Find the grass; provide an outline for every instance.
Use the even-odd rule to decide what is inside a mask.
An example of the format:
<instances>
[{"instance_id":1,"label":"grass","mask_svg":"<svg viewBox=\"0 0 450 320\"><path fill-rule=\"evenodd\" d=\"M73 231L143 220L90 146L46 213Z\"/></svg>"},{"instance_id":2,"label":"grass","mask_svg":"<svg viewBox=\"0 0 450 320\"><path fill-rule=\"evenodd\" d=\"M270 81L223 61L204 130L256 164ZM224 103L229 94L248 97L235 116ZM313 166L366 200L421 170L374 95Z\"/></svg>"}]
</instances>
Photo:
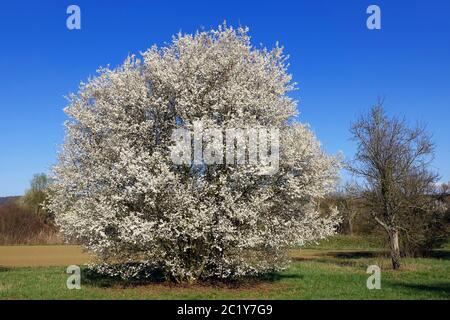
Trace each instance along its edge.
<instances>
[{"instance_id":1,"label":"grass","mask_svg":"<svg viewBox=\"0 0 450 320\"><path fill-rule=\"evenodd\" d=\"M413 259L403 259L403 270L394 272L390 268L390 261L375 246L369 250L361 250L369 247L360 248L361 240L341 238L331 240L325 244L304 250L296 249L291 250L292 262L289 268L264 280L249 280L234 284L214 283L202 283L189 286L158 283L125 284L102 278L95 278L82 271L82 290L67 290L66 285L67 275L64 267L58 266L34 267L0 267L0 299L450 299L450 251L440 251L436 257ZM380 266L382 270L381 281L381 290L368 290L366 286L368 275L366 271L367 267L373 264ZM339 242L343 243L338 249Z\"/></svg>"}]
</instances>

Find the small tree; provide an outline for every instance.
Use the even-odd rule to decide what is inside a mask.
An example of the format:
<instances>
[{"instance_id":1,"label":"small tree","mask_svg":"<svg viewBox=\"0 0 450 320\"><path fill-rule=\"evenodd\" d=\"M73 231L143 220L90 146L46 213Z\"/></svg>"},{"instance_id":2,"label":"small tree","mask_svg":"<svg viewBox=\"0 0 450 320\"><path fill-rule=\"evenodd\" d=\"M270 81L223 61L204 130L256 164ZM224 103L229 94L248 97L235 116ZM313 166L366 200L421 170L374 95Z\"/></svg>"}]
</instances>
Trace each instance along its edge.
<instances>
[{"instance_id":1,"label":"small tree","mask_svg":"<svg viewBox=\"0 0 450 320\"><path fill-rule=\"evenodd\" d=\"M65 111L70 116L64 148L56 167L50 207L63 234L82 243L104 262L96 267L98 271L124 277L148 276L150 271L157 269L168 279L179 282L215 277L228 278L277 270L285 265L287 248L324 238L333 234L338 220L335 214L322 218L316 204L333 186L337 173L337 159L324 154L317 140L308 127L295 121L296 103L286 94L294 89L281 48L270 50L252 48L246 29L219 27L219 29L174 37L170 45L160 49L153 47L143 54L143 62L131 57L118 69L100 69L100 75L81 87L78 95L74 95ZM255 165L244 164L233 166L222 163L211 165L204 163L175 164L171 158L174 142L171 137L175 129L191 129L197 121L220 130L228 128L271 127L280 131L279 170L271 175L261 175Z\"/></svg>"},{"instance_id":2,"label":"small tree","mask_svg":"<svg viewBox=\"0 0 450 320\"><path fill-rule=\"evenodd\" d=\"M398 269L400 265L399 231L408 231L408 225L406 216L411 217L415 210L423 210L427 212L433 208L430 201L430 196L437 180L438 176L428 170L428 165L433 157L433 144L424 126L409 127L405 120L387 117L381 102L372 108L368 114L363 116L351 126L351 131L353 138L357 143L357 149L354 162L350 167L352 172L364 179L366 189L364 193L367 205L373 217L385 230L389 237L392 264L394 269Z\"/></svg>"},{"instance_id":3,"label":"small tree","mask_svg":"<svg viewBox=\"0 0 450 320\"><path fill-rule=\"evenodd\" d=\"M44 207L48 198L48 193L50 182L50 180L46 174L42 173L38 174L35 174L32 179L30 185L30 189L27 190L25 194L21 199L21 202L24 207L37 215L43 215L46 219L47 212Z\"/></svg>"},{"instance_id":4,"label":"small tree","mask_svg":"<svg viewBox=\"0 0 450 320\"><path fill-rule=\"evenodd\" d=\"M342 217L342 220L345 225L341 225L341 232L344 232L350 235L354 235L355 229L355 221L359 214L360 215L362 210L361 201L361 195L358 188L356 184L347 183L339 192L334 195L334 199L336 203L336 206Z\"/></svg>"}]
</instances>

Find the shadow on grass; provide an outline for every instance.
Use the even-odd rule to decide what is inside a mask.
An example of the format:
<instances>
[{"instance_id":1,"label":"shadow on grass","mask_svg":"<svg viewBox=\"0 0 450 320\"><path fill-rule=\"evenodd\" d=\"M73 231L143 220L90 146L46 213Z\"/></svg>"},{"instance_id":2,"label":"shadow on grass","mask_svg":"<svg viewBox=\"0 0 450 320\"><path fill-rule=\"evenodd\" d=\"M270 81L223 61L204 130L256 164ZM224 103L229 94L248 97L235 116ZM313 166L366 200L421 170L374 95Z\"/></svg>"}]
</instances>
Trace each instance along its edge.
<instances>
[{"instance_id":1,"label":"shadow on grass","mask_svg":"<svg viewBox=\"0 0 450 320\"><path fill-rule=\"evenodd\" d=\"M352 259L367 258L384 257L386 256L386 252L382 251L355 251L351 252L330 252L325 255L340 259Z\"/></svg>"},{"instance_id":2,"label":"shadow on grass","mask_svg":"<svg viewBox=\"0 0 450 320\"><path fill-rule=\"evenodd\" d=\"M130 279L124 279L118 276L113 276L105 275L89 269L82 269L82 278L85 284L89 286L106 288L113 287L133 287L146 285L160 283L164 282L164 278L161 273L155 272L149 276L144 278Z\"/></svg>"},{"instance_id":3,"label":"shadow on grass","mask_svg":"<svg viewBox=\"0 0 450 320\"><path fill-rule=\"evenodd\" d=\"M303 279L303 275L298 274L294 273L281 273L273 272L257 276L251 276L225 280L223 279L210 279L198 282L197 285L215 288L226 289L248 289L257 290L261 285L268 284L273 284L281 281L287 279Z\"/></svg>"},{"instance_id":4,"label":"shadow on grass","mask_svg":"<svg viewBox=\"0 0 450 320\"><path fill-rule=\"evenodd\" d=\"M434 294L438 294L444 298L450 299L450 282L443 282L445 283L423 284L413 284L397 283L393 283L392 286L400 288L410 289L410 290L426 292L430 292Z\"/></svg>"},{"instance_id":5,"label":"shadow on grass","mask_svg":"<svg viewBox=\"0 0 450 320\"><path fill-rule=\"evenodd\" d=\"M317 255L304 257L296 257L291 260L298 262L310 261L317 262L323 264L333 266L331 265L342 267L360 267L361 263L365 263L364 259L379 258L384 258L388 257L388 252L381 250L357 250L353 251L329 251L321 253Z\"/></svg>"},{"instance_id":6,"label":"shadow on grass","mask_svg":"<svg viewBox=\"0 0 450 320\"><path fill-rule=\"evenodd\" d=\"M371 258L390 258L389 251L383 251L360 251L344 252L340 252L336 251L336 252L331 251L325 254L325 256L340 259L348 259ZM434 250L428 252L423 255L424 258L433 258L446 260L450 260L450 250Z\"/></svg>"},{"instance_id":7,"label":"shadow on grass","mask_svg":"<svg viewBox=\"0 0 450 320\"><path fill-rule=\"evenodd\" d=\"M303 279L304 277L303 275L295 273L267 273L269 274L262 275L258 277L244 278L239 281L245 281L264 282L277 282L286 279Z\"/></svg>"},{"instance_id":8,"label":"shadow on grass","mask_svg":"<svg viewBox=\"0 0 450 320\"><path fill-rule=\"evenodd\" d=\"M429 258L433 258L446 260L450 260L450 250L436 250L426 253L425 257Z\"/></svg>"},{"instance_id":9,"label":"shadow on grass","mask_svg":"<svg viewBox=\"0 0 450 320\"><path fill-rule=\"evenodd\" d=\"M6 272L10 270L11 269L6 267L0 266L0 272Z\"/></svg>"},{"instance_id":10,"label":"shadow on grass","mask_svg":"<svg viewBox=\"0 0 450 320\"><path fill-rule=\"evenodd\" d=\"M84 280L84 284L94 287L109 288L116 287L123 288L153 285L162 285L172 287L188 287L191 285L184 283L177 283L166 280L162 272L158 271L155 271L147 277L139 279L124 279L120 277L116 277L105 275L89 269L82 269L82 279ZM292 273L278 273L274 272L258 276L243 277L229 280L217 279L212 279L200 280L192 285L197 286L219 288L238 289L255 287L262 284L278 282L285 279L303 279L303 275Z\"/></svg>"},{"instance_id":11,"label":"shadow on grass","mask_svg":"<svg viewBox=\"0 0 450 320\"><path fill-rule=\"evenodd\" d=\"M384 251L351 251L347 252L337 251L329 251L312 256L301 257L295 257L291 259L296 262L309 261L313 261L327 263L332 263L342 265L352 265L357 262L351 260L360 259L382 257L387 257L388 253Z\"/></svg>"}]
</instances>

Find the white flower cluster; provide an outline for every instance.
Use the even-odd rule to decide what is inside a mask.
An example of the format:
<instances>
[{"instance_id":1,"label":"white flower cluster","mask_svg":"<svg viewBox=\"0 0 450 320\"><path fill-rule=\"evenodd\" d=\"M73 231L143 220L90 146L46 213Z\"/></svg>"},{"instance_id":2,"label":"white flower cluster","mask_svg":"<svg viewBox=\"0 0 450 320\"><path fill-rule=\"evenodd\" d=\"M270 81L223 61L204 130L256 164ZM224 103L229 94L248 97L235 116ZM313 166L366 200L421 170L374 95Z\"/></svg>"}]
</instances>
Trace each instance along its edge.
<instances>
[{"instance_id":1,"label":"white flower cluster","mask_svg":"<svg viewBox=\"0 0 450 320\"><path fill-rule=\"evenodd\" d=\"M181 282L214 277L229 278L281 269L286 263L285 249L327 237L333 233L338 221L337 212L325 217L318 212L318 201L332 188L337 176L338 160L324 153L315 137L308 127L295 121L296 103L286 94L295 87L287 71L286 57L278 46L271 51L251 46L247 29L222 26L215 30L175 36L170 45L162 48L153 47L142 54L142 61L130 56L118 69L99 69L99 75L80 87L79 94L70 96L70 104L65 110L71 119L66 124L66 139L54 172L51 201L49 205L62 232L69 238L77 241L99 257L98 269L108 274L132 277L158 270L168 279ZM273 175L261 175L258 166L251 163L237 166L220 163L211 165L194 163L176 165L171 161L172 131L181 128L191 130L195 121L201 121L205 126L230 128L251 127L277 128L279 132L279 168Z\"/></svg>"},{"instance_id":2,"label":"white flower cluster","mask_svg":"<svg viewBox=\"0 0 450 320\"><path fill-rule=\"evenodd\" d=\"M171 157L174 164L182 164L191 165L193 161L195 165L208 165L217 164L238 165L249 164L260 165L261 169L261 174L273 174L278 170L279 160L279 132L278 128L267 129L265 128L205 128L200 122L194 122L194 131L192 132L184 128L178 128L173 131L172 138L174 144L171 148Z\"/></svg>"}]
</instances>

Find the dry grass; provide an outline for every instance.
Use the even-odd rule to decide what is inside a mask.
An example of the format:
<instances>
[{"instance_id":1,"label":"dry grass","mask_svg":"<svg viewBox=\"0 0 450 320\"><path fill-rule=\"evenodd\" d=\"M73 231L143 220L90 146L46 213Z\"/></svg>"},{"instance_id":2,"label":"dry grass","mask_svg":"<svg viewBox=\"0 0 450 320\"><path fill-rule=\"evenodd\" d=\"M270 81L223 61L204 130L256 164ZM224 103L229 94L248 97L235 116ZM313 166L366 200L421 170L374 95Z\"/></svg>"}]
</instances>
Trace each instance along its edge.
<instances>
[{"instance_id":1,"label":"dry grass","mask_svg":"<svg viewBox=\"0 0 450 320\"><path fill-rule=\"evenodd\" d=\"M56 266L81 265L89 262L90 258L88 254L83 252L81 246L65 245L60 245L44 246L40 245L38 246L0 246L0 265L7 267L19 267Z\"/></svg>"}]
</instances>

